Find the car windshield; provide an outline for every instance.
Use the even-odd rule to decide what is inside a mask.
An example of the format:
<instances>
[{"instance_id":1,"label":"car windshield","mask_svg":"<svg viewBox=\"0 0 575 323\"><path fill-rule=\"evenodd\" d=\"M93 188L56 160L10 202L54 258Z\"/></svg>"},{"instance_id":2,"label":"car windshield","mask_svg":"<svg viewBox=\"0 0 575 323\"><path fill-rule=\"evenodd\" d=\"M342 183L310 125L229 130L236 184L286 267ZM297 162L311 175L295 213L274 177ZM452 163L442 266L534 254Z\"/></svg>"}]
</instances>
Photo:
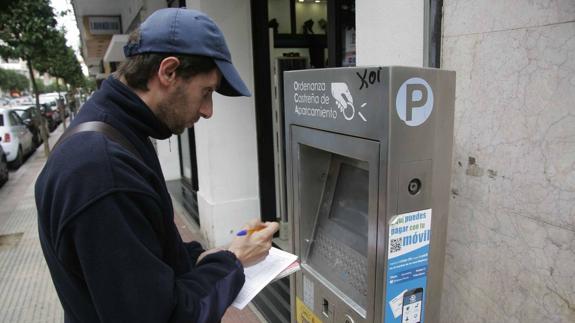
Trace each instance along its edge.
<instances>
[{"instance_id":1,"label":"car windshield","mask_svg":"<svg viewBox=\"0 0 575 323\"><path fill-rule=\"evenodd\" d=\"M29 119L31 118L30 111L31 110L15 110L16 113L23 119Z\"/></svg>"}]
</instances>

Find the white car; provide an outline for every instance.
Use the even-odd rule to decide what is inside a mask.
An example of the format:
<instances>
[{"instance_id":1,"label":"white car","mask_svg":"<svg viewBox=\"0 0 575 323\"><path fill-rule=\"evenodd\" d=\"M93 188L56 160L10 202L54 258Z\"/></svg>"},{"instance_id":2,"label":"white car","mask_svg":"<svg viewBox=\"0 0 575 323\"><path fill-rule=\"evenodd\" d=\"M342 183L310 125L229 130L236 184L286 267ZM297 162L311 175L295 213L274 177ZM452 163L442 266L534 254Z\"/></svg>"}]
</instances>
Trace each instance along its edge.
<instances>
[{"instance_id":1,"label":"white car","mask_svg":"<svg viewBox=\"0 0 575 323\"><path fill-rule=\"evenodd\" d=\"M15 105L30 104L34 104L35 100L30 96L22 96L24 97L14 98L10 100L10 105Z\"/></svg>"},{"instance_id":2,"label":"white car","mask_svg":"<svg viewBox=\"0 0 575 323\"><path fill-rule=\"evenodd\" d=\"M33 135L27 126L14 110L10 108L0 108L0 144L5 152L8 163L15 168L18 168L23 162L25 156L34 151Z\"/></svg>"}]
</instances>

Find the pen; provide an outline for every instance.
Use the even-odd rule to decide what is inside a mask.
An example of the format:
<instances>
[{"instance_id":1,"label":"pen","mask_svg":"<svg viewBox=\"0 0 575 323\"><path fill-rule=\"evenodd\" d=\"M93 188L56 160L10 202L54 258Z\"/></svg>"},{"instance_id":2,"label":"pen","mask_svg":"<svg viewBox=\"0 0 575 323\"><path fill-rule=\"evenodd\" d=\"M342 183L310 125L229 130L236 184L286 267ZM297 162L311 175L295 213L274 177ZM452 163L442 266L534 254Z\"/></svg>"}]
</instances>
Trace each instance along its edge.
<instances>
[{"instance_id":1,"label":"pen","mask_svg":"<svg viewBox=\"0 0 575 323\"><path fill-rule=\"evenodd\" d=\"M236 236L241 236L250 235L255 232L259 231L265 228L265 226L260 226L253 229L244 229L238 232L237 232Z\"/></svg>"}]
</instances>

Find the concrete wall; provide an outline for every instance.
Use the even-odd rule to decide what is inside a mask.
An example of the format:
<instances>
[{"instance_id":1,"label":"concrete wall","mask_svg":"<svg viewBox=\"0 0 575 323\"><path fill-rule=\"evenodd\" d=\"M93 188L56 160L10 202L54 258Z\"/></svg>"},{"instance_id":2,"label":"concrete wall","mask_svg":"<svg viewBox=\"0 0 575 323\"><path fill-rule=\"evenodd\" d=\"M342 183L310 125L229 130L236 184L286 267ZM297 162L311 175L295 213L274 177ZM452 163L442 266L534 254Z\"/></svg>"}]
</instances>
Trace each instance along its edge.
<instances>
[{"instance_id":1,"label":"concrete wall","mask_svg":"<svg viewBox=\"0 0 575 323\"><path fill-rule=\"evenodd\" d=\"M165 0L143 0L143 3L141 9L140 16L142 20L142 21L147 17L157 10L168 7L167 6L167 4Z\"/></svg>"},{"instance_id":2,"label":"concrete wall","mask_svg":"<svg viewBox=\"0 0 575 323\"><path fill-rule=\"evenodd\" d=\"M260 217L255 106L253 98L234 98L214 94L214 116L209 120L202 120L195 125L199 186L198 199L201 230L210 246L217 246L230 242L236 232L250 219ZM200 10L211 16L223 31L232 56L232 60L246 84L253 91L253 61L250 4L249 0L230 1L226 0L187 0L188 7Z\"/></svg>"},{"instance_id":3,"label":"concrete wall","mask_svg":"<svg viewBox=\"0 0 575 323\"><path fill-rule=\"evenodd\" d=\"M122 0L121 15L123 32L126 33L128 29L133 22L144 5L144 0L127 0L123 1ZM142 17L142 22L151 12L146 15L144 12L145 17Z\"/></svg>"},{"instance_id":4,"label":"concrete wall","mask_svg":"<svg viewBox=\"0 0 575 323\"><path fill-rule=\"evenodd\" d=\"M544 1L518 0L461 1L444 0L442 67L457 71L454 156L451 206L448 231L441 322L518 322L575 322L575 114L573 109L575 100L575 2L571 0Z\"/></svg>"}]
</instances>

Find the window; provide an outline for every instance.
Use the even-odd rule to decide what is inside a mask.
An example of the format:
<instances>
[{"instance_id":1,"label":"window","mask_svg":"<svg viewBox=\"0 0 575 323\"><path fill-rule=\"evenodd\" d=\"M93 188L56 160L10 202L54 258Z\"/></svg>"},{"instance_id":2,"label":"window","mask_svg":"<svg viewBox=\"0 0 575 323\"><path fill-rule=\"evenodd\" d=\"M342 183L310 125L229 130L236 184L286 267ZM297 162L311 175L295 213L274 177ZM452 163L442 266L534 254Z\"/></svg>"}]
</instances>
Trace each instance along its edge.
<instances>
[{"instance_id":1,"label":"window","mask_svg":"<svg viewBox=\"0 0 575 323\"><path fill-rule=\"evenodd\" d=\"M18 110L16 113L23 119L31 119L30 110Z\"/></svg>"},{"instance_id":2,"label":"window","mask_svg":"<svg viewBox=\"0 0 575 323\"><path fill-rule=\"evenodd\" d=\"M22 125L23 123L21 119L17 115L15 112L10 112L9 116L11 125L13 126Z\"/></svg>"}]
</instances>

